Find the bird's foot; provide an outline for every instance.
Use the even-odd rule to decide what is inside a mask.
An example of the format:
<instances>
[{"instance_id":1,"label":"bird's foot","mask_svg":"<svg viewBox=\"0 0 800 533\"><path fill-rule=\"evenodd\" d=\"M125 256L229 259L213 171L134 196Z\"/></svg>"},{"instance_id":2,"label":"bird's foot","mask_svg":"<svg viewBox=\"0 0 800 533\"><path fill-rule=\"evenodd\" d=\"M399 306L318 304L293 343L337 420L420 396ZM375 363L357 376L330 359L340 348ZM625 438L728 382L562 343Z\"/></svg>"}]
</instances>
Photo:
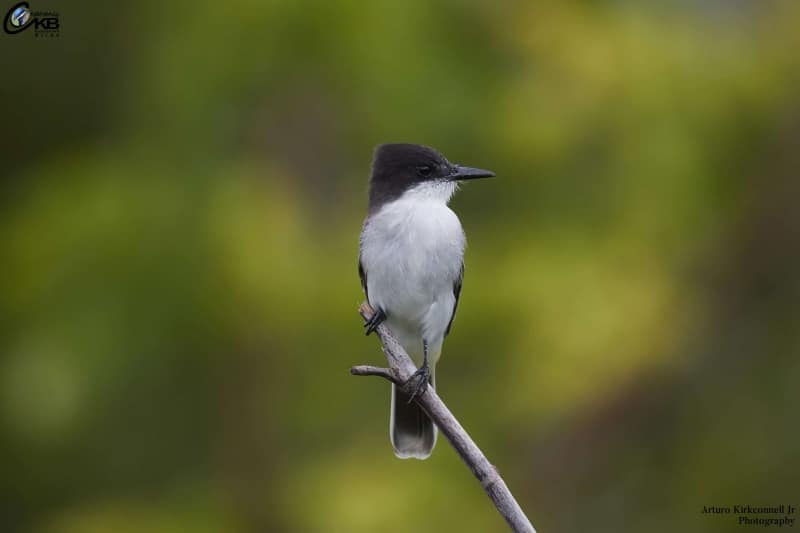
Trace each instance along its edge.
<instances>
[{"instance_id":1,"label":"bird's foot","mask_svg":"<svg viewBox=\"0 0 800 533\"><path fill-rule=\"evenodd\" d=\"M365 321L364 325L365 329L365 333L367 336L371 333L375 331L380 324L386 320L387 316L383 310L379 306L373 314L369 319Z\"/></svg>"},{"instance_id":2,"label":"bird's foot","mask_svg":"<svg viewBox=\"0 0 800 533\"><path fill-rule=\"evenodd\" d=\"M417 396L421 396L426 391L430 381L430 375L431 375L429 366L426 362L410 377L407 383L410 383L416 379L416 384L413 385L414 389L408 401L409 405Z\"/></svg>"}]
</instances>

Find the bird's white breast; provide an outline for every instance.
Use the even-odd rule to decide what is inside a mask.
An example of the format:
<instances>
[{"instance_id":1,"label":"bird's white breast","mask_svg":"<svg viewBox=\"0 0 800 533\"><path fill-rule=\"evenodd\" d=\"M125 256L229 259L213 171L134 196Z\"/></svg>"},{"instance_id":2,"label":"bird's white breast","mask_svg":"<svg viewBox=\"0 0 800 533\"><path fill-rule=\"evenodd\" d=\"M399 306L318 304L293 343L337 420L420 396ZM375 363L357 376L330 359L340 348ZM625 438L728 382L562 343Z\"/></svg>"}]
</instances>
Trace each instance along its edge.
<instances>
[{"instance_id":1,"label":"bird's white breast","mask_svg":"<svg viewBox=\"0 0 800 533\"><path fill-rule=\"evenodd\" d=\"M459 219L446 203L455 188L442 191L423 188L385 205L366 220L361 237L361 261L367 274L367 290L371 305L379 306L388 313L388 326L415 360L420 359L422 337L428 342L432 358L437 356L455 304L453 286L460 273L466 241Z\"/></svg>"}]
</instances>

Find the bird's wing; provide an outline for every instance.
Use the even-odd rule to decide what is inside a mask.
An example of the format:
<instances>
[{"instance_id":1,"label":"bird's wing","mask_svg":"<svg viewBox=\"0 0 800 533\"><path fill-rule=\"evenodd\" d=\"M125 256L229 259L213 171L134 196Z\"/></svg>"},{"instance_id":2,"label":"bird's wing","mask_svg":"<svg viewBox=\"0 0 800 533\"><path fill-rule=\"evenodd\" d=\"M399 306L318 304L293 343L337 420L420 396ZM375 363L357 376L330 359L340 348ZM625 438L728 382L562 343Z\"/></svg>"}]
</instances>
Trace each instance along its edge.
<instances>
[{"instance_id":1,"label":"bird's wing","mask_svg":"<svg viewBox=\"0 0 800 533\"><path fill-rule=\"evenodd\" d=\"M358 269L361 282L362 288L365 294L367 301L369 301L367 283L367 275L362 263L360 256L359 258Z\"/></svg>"},{"instance_id":2,"label":"bird's wing","mask_svg":"<svg viewBox=\"0 0 800 533\"><path fill-rule=\"evenodd\" d=\"M464 264L462 259L461 267L458 275L453 284L453 292L455 299L451 316L449 321L445 332L445 336L449 334L456 312L458 305L463 281L464 273Z\"/></svg>"}]
</instances>

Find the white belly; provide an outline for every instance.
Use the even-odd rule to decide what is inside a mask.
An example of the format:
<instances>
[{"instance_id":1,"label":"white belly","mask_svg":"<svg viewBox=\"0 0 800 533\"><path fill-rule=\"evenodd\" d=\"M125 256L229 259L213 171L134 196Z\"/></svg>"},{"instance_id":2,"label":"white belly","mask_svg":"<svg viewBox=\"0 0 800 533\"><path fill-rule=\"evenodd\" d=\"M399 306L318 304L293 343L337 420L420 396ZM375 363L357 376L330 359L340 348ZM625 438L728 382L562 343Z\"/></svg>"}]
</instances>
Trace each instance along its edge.
<instances>
[{"instance_id":1,"label":"white belly","mask_svg":"<svg viewBox=\"0 0 800 533\"><path fill-rule=\"evenodd\" d=\"M428 343L430 362L435 364L455 304L454 283L460 274L465 245L465 237L457 215L443 202L433 199L424 201L401 199L386 205L367 220L361 235L361 261L367 276L367 290L370 304L381 308L388 314L387 325L417 364L421 364L423 338Z\"/></svg>"}]
</instances>

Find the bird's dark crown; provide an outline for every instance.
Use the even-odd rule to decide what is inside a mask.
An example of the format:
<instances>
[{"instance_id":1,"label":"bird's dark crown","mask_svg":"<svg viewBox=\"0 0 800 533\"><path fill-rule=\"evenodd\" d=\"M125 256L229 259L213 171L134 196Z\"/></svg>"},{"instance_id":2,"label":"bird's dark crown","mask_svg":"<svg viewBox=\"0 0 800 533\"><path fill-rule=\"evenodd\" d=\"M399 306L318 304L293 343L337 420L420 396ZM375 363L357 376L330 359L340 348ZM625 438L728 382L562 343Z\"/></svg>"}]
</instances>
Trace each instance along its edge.
<instances>
[{"instance_id":1,"label":"bird's dark crown","mask_svg":"<svg viewBox=\"0 0 800 533\"><path fill-rule=\"evenodd\" d=\"M455 168L440 152L427 146L411 144L396 143L379 145L375 150L370 181L370 188L369 201L371 211L390 201L397 199L407 190L423 182L446 178L454 173Z\"/></svg>"}]
</instances>

